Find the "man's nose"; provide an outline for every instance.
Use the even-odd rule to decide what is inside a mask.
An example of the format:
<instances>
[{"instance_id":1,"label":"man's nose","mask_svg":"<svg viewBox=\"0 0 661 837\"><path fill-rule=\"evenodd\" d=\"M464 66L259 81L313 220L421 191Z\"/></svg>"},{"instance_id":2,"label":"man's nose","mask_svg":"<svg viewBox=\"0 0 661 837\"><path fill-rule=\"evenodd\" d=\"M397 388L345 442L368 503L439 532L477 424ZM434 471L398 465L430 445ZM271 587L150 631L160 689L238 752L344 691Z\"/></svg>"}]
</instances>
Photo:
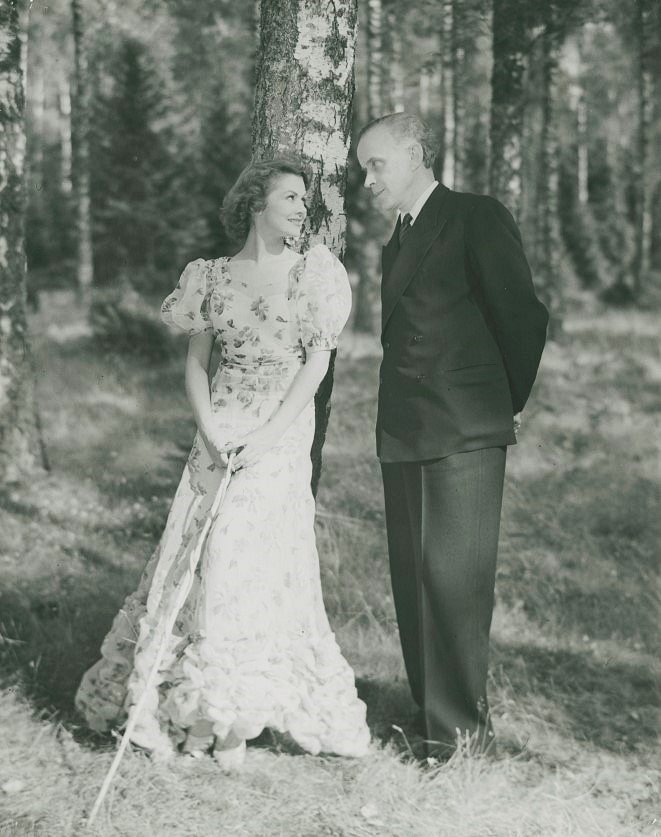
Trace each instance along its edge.
<instances>
[{"instance_id":1,"label":"man's nose","mask_svg":"<svg viewBox=\"0 0 661 837\"><path fill-rule=\"evenodd\" d=\"M367 189L368 188L373 184L375 183L375 179L373 175L373 174L368 172L365 176L364 185Z\"/></svg>"}]
</instances>

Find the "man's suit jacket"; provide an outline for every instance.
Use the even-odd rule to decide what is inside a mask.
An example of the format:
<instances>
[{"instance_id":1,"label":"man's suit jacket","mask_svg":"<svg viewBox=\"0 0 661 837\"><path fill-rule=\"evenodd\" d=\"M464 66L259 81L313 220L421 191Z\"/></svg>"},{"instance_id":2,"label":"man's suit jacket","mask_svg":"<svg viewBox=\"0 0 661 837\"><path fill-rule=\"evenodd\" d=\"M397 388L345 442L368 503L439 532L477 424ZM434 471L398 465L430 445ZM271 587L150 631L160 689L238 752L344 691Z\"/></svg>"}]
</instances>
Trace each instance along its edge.
<instances>
[{"instance_id":1,"label":"man's suit jacket","mask_svg":"<svg viewBox=\"0 0 661 837\"><path fill-rule=\"evenodd\" d=\"M377 426L377 452L382 462L413 461L437 458L458 452L514 444L513 415L523 409L535 379L546 336L548 312L536 296L518 228L507 209L492 197L453 192L439 183L423 207L399 248L398 226L383 251L382 310L383 361L381 366Z\"/></svg>"}]
</instances>

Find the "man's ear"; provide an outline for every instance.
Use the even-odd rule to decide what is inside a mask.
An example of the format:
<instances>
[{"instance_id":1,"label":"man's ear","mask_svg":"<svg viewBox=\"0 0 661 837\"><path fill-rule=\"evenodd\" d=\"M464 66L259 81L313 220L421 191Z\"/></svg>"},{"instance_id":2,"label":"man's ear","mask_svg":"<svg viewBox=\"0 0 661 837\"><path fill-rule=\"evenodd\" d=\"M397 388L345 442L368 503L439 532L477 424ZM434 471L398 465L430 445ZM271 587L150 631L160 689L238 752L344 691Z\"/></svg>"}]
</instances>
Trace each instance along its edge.
<instances>
[{"instance_id":1,"label":"man's ear","mask_svg":"<svg viewBox=\"0 0 661 837\"><path fill-rule=\"evenodd\" d=\"M424 155L422 147L419 142L413 142L409 147L409 153L414 169L418 168L424 164Z\"/></svg>"}]
</instances>

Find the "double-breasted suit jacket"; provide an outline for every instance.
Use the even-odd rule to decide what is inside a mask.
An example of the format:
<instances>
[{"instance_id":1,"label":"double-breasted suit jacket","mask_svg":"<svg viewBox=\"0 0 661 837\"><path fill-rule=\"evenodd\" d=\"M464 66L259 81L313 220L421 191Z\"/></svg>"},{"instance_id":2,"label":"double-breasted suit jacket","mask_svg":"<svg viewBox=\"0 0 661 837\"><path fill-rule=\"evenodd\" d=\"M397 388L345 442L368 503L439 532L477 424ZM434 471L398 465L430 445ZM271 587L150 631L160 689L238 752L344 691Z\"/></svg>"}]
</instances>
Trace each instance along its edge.
<instances>
[{"instance_id":1,"label":"double-breasted suit jacket","mask_svg":"<svg viewBox=\"0 0 661 837\"><path fill-rule=\"evenodd\" d=\"M383 361L381 365L377 425L377 452L382 462L417 461L443 457L453 453L514 444L513 415L523 409L533 385L545 341L548 313L536 296L517 225L505 207L492 197L454 192L439 184L429 197L400 247L396 230L383 251L382 312Z\"/></svg>"}]
</instances>

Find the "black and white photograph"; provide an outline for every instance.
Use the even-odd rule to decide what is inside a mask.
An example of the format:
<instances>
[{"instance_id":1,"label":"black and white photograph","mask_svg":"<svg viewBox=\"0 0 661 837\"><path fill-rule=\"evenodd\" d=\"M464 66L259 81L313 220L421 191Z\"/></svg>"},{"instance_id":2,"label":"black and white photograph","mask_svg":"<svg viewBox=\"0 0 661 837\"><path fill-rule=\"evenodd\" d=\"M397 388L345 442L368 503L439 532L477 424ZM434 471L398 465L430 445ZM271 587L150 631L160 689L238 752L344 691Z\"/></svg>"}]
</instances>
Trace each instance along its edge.
<instances>
[{"instance_id":1,"label":"black and white photograph","mask_svg":"<svg viewBox=\"0 0 661 837\"><path fill-rule=\"evenodd\" d=\"M0 837L634 837L661 837L661 429L661 2L655 0L76 0L2 0L0 19Z\"/></svg>"}]
</instances>

